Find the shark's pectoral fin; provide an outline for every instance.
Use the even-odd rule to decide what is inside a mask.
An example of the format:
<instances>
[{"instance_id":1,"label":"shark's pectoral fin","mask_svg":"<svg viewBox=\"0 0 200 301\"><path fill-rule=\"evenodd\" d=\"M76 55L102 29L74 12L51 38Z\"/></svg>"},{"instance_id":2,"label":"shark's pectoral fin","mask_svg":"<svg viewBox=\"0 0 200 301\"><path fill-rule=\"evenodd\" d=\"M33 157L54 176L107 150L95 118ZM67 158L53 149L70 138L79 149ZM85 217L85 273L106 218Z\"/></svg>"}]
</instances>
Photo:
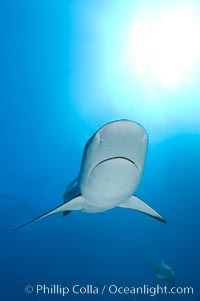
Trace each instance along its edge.
<instances>
[{"instance_id":1,"label":"shark's pectoral fin","mask_svg":"<svg viewBox=\"0 0 200 301\"><path fill-rule=\"evenodd\" d=\"M153 209L145 203L135 196L131 196L131 198L130 198L123 203L120 204L119 207L132 209L146 214L155 218L165 223L166 223L166 220Z\"/></svg>"},{"instance_id":2,"label":"shark's pectoral fin","mask_svg":"<svg viewBox=\"0 0 200 301\"><path fill-rule=\"evenodd\" d=\"M166 276L165 276L161 274L155 274L156 277L160 279L166 279Z\"/></svg>"},{"instance_id":3,"label":"shark's pectoral fin","mask_svg":"<svg viewBox=\"0 0 200 301\"><path fill-rule=\"evenodd\" d=\"M62 212L76 210L81 210L83 207L83 197L81 196L77 196L77 197L68 202L61 205L49 211L37 218L18 227L14 230L17 230L23 227L40 220L50 215L58 212Z\"/></svg>"}]
</instances>

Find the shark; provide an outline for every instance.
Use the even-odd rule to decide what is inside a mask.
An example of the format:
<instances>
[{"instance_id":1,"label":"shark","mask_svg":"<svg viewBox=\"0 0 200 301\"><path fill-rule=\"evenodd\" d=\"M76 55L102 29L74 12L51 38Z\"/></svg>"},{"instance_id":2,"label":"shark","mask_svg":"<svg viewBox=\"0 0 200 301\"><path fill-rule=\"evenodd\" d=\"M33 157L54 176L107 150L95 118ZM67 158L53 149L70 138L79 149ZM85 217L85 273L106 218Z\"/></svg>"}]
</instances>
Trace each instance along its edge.
<instances>
[{"instance_id":1,"label":"shark","mask_svg":"<svg viewBox=\"0 0 200 301\"><path fill-rule=\"evenodd\" d=\"M166 280L168 282L173 285L175 284L175 273L171 267L166 264L163 260L162 258L159 263L156 264L154 268L155 274L156 277L160 279Z\"/></svg>"},{"instance_id":2,"label":"shark","mask_svg":"<svg viewBox=\"0 0 200 301\"><path fill-rule=\"evenodd\" d=\"M141 212L165 223L166 221L163 217L152 208L134 194L141 180L143 172L147 149L148 141L148 137L145 129L139 123L129 120L122 119L110 122L106 124L96 131L87 142L84 149L80 170L77 177L68 186L63 197L64 203L36 218L16 228L18 229L40 220L50 215L60 212L66 215L72 211L77 210L87 213L93 213L104 212L116 207L127 208Z\"/></svg>"}]
</instances>

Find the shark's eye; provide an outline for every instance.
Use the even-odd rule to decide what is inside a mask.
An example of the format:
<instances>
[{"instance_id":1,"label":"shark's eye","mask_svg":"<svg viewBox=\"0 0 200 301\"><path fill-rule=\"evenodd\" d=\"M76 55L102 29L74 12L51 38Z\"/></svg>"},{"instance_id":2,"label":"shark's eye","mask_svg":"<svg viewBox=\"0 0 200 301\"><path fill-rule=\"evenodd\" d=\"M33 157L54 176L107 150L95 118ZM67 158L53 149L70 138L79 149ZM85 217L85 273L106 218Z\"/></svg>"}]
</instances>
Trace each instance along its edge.
<instances>
[{"instance_id":1,"label":"shark's eye","mask_svg":"<svg viewBox=\"0 0 200 301\"><path fill-rule=\"evenodd\" d=\"M104 142L103 141L103 138L101 133L98 132L97 135L98 138L100 143Z\"/></svg>"}]
</instances>

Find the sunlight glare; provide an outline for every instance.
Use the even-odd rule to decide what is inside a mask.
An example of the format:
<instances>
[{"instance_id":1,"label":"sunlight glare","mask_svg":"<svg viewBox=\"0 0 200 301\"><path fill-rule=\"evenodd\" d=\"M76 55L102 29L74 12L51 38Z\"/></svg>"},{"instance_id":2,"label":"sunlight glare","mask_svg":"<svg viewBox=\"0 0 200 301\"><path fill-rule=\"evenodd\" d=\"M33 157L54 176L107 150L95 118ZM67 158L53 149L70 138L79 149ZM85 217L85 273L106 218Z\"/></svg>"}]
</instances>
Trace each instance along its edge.
<instances>
[{"instance_id":1,"label":"sunlight glare","mask_svg":"<svg viewBox=\"0 0 200 301\"><path fill-rule=\"evenodd\" d=\"M190 8L191 9L174 9L161 11L155 14L147 14L139 19L132 27L128 42L125 56L127 65L135 70L139 77L149 77L153 80L167 86L171 86L180 82L184 79L191 70L194 65L200 58L200 19L196 14L194 10Z\"/></svg>"}]
</instances>

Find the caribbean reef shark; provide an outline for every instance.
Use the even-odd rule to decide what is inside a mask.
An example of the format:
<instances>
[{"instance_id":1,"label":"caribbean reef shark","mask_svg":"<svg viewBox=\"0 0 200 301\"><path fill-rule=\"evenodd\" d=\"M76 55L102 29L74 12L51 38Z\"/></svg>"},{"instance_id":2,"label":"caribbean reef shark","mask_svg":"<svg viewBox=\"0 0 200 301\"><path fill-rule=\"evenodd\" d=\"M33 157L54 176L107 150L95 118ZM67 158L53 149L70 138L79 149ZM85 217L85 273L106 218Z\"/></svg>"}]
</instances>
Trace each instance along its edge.
<instances>
[{"instance_id":1,"label":"caribbean reef shark","mask_svg":"<svg viewBox=\"0 0 200 301\"><path fill-rule=\"evenodd\" d=\"M171 284L174 285L175 283L175 273L170 266L168 266L161 258L161 261L157 264L156 264L154 268L155 274L157 278L165 280Z\"/></svg>"},{"instance_id":2,"label":"caribbean reef shark","mask_svg":"<svg viewBox=\"0 0 200 301\"><path fill-rule=\"evenodd\" d=\"M82 159L80 170L78 176L69 185L63 197L64 203L33 220L17 228L18 229L24 226L40 220L54 213L61 212L65 215L74 210L79 210L88 213L94 213L107 211L115 207L127 208L142 212L155 218L163 222L167 221L153 209L133 194L139 185L143 173L148 141L147 134L144 128L138 123L127 120L119 120L108 123L95 132L93 136L88 141L85 147Z\"/></svg>"}]
</instances>

